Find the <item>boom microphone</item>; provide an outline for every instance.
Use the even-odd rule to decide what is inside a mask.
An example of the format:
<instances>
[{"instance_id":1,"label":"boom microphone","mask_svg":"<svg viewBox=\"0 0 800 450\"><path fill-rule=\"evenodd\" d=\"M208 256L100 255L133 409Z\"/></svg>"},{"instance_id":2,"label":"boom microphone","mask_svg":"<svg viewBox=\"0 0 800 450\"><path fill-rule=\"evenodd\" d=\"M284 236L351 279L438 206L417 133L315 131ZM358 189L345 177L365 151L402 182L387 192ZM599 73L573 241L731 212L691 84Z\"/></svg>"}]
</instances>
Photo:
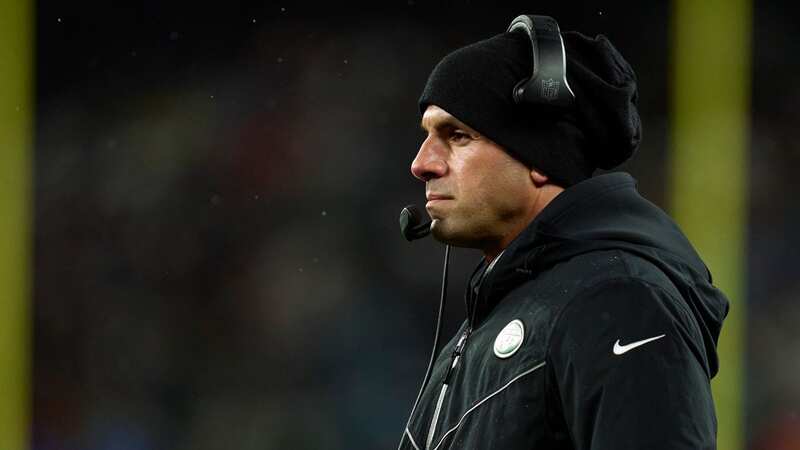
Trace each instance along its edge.
<instances>
[{"instance_id":1,"label":"boom microphone","mask_svg":"<svg viewBox=\"0 0 800 450\"><path fill-rule=\"evenodd\" d=\"M448 280L448 270L450 249L450 245L446 245L445 251L440 300L435 329L433 347L426 372L417 396L413 406L399 445L398 450L402 447L407 434L410 434L408 427L430 378L436 357L439 352L439 343L441 335ZM402 235L409 241L411 241L425 237L431 233L430 229L432 221L423 222L422 214L416 205L407 205L401 212L399 220Z\"/></svg>"},{"instance_id":2,"label":"boom microphone","mask_svg":"<svg viewBox=\"0 0 800 450\"><path fill-rule=\"evenodd\" d=\"M399 220L402 235L403 235L406 240L411 241L426 237L431 232L430 228L432 221L423 222L423 218L419 208L415 205L407 205L401 212Z\"/></svg>"}]
</instances>

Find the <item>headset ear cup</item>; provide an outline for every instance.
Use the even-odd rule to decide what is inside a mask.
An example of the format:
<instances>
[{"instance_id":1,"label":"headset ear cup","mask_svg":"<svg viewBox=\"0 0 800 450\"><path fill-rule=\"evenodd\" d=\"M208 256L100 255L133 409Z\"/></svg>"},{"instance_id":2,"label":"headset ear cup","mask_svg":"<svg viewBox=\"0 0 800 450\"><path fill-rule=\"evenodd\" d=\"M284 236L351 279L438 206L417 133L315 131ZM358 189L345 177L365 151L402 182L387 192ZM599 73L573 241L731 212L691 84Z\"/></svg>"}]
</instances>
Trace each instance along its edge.
<instances>
[{"instance_id":1,"label":"headset ear cup","mask_svg":"<svg viewBox=\"0 0 800 450\"><path fill-rule=\"evenodd\" d=\"M507 29L507 32L522 33L526 35L530 41L532 60L532 74L515 85L512 94L515 103L519 104L526 103L564 110L574 106L575 96L570 87L566 75L566 56L562 37L558 24L552 17L536 15L522 15L514 19Z\"/></svg>"}]
</instances>

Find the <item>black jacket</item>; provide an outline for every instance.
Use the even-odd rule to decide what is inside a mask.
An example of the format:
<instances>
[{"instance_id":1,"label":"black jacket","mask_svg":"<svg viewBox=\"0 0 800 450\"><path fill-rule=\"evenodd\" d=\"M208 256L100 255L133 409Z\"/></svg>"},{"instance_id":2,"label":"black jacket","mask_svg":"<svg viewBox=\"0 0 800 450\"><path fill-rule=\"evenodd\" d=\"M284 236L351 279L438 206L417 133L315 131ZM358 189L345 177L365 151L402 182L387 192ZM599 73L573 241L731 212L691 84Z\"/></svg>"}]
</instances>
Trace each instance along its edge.
<instances>
[{"instance_id":1,"label":"black jacket","mask_svg":"<svg viewBox=\"0 0 800 450\"><path fill-rule=\"evenodd\" d=\"M456 335L440 352L430 379L401 442L401 449L566 449L595 450L716 449L716 421L709 381L719 368L715 346L729 305L723 294L713 286L710 273L679 228L664 212L638 194L633 177L623 172L596 176L573 186L557 196L501 254L488 272L484 261L476 268L465 294L468 317Z\"/></svg>"}]
</instances>

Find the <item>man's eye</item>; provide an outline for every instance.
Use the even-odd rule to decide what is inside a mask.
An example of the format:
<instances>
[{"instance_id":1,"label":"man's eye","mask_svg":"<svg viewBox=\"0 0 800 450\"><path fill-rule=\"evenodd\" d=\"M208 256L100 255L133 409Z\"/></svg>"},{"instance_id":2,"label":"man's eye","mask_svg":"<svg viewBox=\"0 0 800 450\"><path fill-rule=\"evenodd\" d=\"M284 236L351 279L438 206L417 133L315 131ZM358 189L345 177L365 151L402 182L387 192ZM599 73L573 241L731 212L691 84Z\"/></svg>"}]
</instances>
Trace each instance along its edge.
<instances>
[{"instance_id":1,"label":"man's eye","mask_svg":"<svg viewBox=\"0 0 800 450\"><path fill-rule=\"evenodd\" d=\"M466 133L459 131L453 131L450 136L450 139L457 142L465 140L470 138L470 135Z\"/></svg>"}]
</instances>

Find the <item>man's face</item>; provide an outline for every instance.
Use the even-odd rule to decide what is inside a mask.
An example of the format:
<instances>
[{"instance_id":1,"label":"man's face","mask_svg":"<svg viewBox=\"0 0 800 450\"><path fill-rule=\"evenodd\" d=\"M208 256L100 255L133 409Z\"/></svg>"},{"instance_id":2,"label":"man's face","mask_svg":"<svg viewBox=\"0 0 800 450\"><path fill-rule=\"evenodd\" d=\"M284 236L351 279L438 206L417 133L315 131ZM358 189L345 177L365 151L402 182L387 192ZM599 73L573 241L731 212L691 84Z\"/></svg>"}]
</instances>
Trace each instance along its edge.
<instances>
[{"instance_id":1,"label":"man's face","mask_svg":"<svg viewBox=\"0 0 800 450\"><path fill-rule=\"evenodd\" d=\"M430 104L424 113L421 125L427 134L411 166L412 175L426 183L426 209L432 219L432 233L437 240L457 246L477 248L484 248L502 240L510 231L519 228L520 221L530 216L535 188L528 169L521 163L510 156L498 145L463 123L441 108Z\"/></svg>"}]
</instances>

